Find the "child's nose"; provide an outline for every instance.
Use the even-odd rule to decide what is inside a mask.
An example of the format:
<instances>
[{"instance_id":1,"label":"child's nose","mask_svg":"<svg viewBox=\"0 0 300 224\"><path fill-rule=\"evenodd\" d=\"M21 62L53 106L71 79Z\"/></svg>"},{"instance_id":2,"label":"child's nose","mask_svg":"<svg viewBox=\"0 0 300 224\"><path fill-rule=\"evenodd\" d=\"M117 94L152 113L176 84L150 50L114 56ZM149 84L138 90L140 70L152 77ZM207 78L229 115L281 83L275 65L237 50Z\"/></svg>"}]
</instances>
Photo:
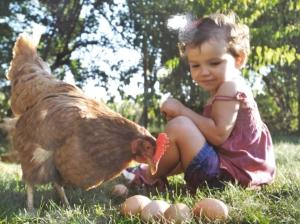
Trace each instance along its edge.
<instances>
[{"instance_id":1,"label":"child's nose","mask_svg":"<svg viewBox=\"0 0 300 224\"><path fill-rule=\"evenodd\" d=\"M208 68L204 67L202 67L200 71L201 76L205 76L210 74L208 73L210 73Z\"/></svg>"}]
</instances>

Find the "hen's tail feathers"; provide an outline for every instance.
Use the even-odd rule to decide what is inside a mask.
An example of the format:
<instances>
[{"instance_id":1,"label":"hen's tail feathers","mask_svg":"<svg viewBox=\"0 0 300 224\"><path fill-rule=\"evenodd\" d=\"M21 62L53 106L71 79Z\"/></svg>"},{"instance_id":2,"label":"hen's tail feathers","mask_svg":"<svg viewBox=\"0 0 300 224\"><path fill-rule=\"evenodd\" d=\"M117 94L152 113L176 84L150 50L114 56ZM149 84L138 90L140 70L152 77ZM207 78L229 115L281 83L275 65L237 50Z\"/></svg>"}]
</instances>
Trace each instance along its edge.
<instances>
[{"instance_id":1,"label":"hen's tail feathers","mask_svg":"<svg viewBox=\"0 0 300 224\"><path fill-rule=\"evenodd\" d=\"M31 35L24 33L20 34L15 43L13 50L13 59L10 65L10 67L6 75L9 80L12 80L26 65L29 69L28 65L31 64L31 65L35 64L42 69L49 73L50 73L50 69L48 65L40 59L36 59L38 58L37 47L39 43L42 32L38 29L33 29L32 35Z\"/></svg>"},{"instance_id":2,"label":"hen's tail feathers","mask_svg":"<svg viewBox=\"0 0 300 224\"><path fill-rule=\"evenodd\" d=\"M40 35L38 36L33 36L39 34L34 34L31 36L25 33L21 33L23 34L20 34L14 46L13 51L13 57L17 57L19 55L29 56L30 57L35 55L36 53L36 48L37 48L40 37Z\"/></svg>"},{"instance_id":3,"label":"hen's tail feathers","mask_svg":"<svg viewBox=\"0 0 300 224\"><path fill-rule=\"evenodd\" d=\"M24 33L20 34L18 39L15 44L13 51L14 56L15 55L20 54L31 55L36 53L36 50L40 40L41 36L43 32L43 28L40 26L34 26L32 29L32 35L31 35Z\"/></svg>"}]
</instances>

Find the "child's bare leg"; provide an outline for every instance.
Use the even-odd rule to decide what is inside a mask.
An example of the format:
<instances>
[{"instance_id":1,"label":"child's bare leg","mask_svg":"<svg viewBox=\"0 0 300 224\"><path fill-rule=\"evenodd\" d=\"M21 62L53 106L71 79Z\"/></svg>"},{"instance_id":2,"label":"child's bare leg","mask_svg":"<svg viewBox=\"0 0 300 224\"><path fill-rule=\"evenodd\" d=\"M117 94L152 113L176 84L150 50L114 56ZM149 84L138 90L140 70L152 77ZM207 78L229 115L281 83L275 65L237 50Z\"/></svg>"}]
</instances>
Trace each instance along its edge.
<instances>
[{"instance_id":1,"label":"child's bare leg","mask_svg":"<svg viewBox=\"0 0 300 224\"><path fill-rule=\"evenodd\" d=\"M187 117L179 116L169 121L166 128L166 132L170 139L170 145L165 154L162 158L158 166L158 171L153 177L159 178L160 177L165 177L171 174L178 174L179 171L184 171L188 166L193 159L198 153L204 145L206 141L202 134L195 124Z\"/></svg>"},{"instance_id":2,"label":"child's bare leg","mask_svg":"<svg viewBox=\"0 0 300 224\"><path fill-rule=\"evenodd\" d=\"M205 144L206 140L201 132L195 124L188 118L183 116L180 116L175 118L168 122L166 129L167 135L172 136L171 139L175 142L180 155L180 159L182 167L184 170L188 167L190 163L199 152Z\"/></svg>"},{"instance_id":3,"label":"child's bare leg","mask_svg":"<svg viewBox=\"0 0 300 224\"><path fill-rule=\"evenodd\" d=\"M183 167L182 167L181 163L178 163L176 167L167 175L170 176L171 176L183 173L184 171Z\"/></svg>"},{"instance_id":4,"label":"child's bare leg","mask_svg":"<svg viewBox=\"0 0 300 224\"><path fill-rule=\"evenodd\" d=\"M159 178L169 176L169 175L172 171L176 169L177 166L181 166L180 156L179 151L177 148L176 144L171 137L173 136L169 136L170 142L169 146L165 153L159 162L157 171L155 175L153 175L153 178ZM149 176L151 176L150 171L149 169Z\"/></svg>"}]
</instances>

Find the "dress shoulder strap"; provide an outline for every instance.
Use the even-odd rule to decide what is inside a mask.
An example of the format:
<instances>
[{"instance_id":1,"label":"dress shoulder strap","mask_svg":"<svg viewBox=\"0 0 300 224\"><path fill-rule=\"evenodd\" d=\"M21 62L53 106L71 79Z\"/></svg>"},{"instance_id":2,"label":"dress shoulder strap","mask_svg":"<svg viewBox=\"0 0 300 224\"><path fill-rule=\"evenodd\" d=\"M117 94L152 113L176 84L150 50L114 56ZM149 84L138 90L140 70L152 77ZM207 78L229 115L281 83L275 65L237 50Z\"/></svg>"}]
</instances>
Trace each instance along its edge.
<instances>
[{"instance_id":1,"label":"dress shoulder strap","mask_svg":"<svg viewBox=\"0 0 300 224\"><path fill-rule=\"evenodd\" d=\"M218 95L213 98L212 102L217 101L240 101L245 102L246 98L247 100L247 95L243 92L238 92L233 96L228 96Z\"/></svg>"}]
</instances>

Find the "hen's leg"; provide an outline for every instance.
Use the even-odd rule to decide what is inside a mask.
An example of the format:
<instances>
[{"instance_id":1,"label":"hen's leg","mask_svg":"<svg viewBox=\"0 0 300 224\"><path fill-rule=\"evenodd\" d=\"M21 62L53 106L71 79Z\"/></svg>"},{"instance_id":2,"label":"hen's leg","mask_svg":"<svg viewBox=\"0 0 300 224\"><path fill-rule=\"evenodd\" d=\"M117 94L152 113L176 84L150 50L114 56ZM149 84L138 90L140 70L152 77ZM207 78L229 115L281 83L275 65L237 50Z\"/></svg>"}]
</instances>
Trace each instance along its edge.
<instances>
[{"instance_id":1,"label":"hen's leg","mask_svg":"<svg viewBox=\"0 0 300 224\"><path fill-rule=\"evenodd\" d=\"M32 184L26 183L27 197L27 208L28 212L32 212L34 208L34 186Z\"/></svg>"},{"instance_id":2,"label":"hen's leg","mask_svg":"<svg viewBox=\"0 0 300 224\"><path fill-rule=\"evenodd\" d=\"M60 199L63 203L65 205L68 207L70 206L69 202L67 198L63 187L60 185L56 183L53 183L53 186L56 191L58 194L60 198Z\"/></svg>"}]
</instances>

